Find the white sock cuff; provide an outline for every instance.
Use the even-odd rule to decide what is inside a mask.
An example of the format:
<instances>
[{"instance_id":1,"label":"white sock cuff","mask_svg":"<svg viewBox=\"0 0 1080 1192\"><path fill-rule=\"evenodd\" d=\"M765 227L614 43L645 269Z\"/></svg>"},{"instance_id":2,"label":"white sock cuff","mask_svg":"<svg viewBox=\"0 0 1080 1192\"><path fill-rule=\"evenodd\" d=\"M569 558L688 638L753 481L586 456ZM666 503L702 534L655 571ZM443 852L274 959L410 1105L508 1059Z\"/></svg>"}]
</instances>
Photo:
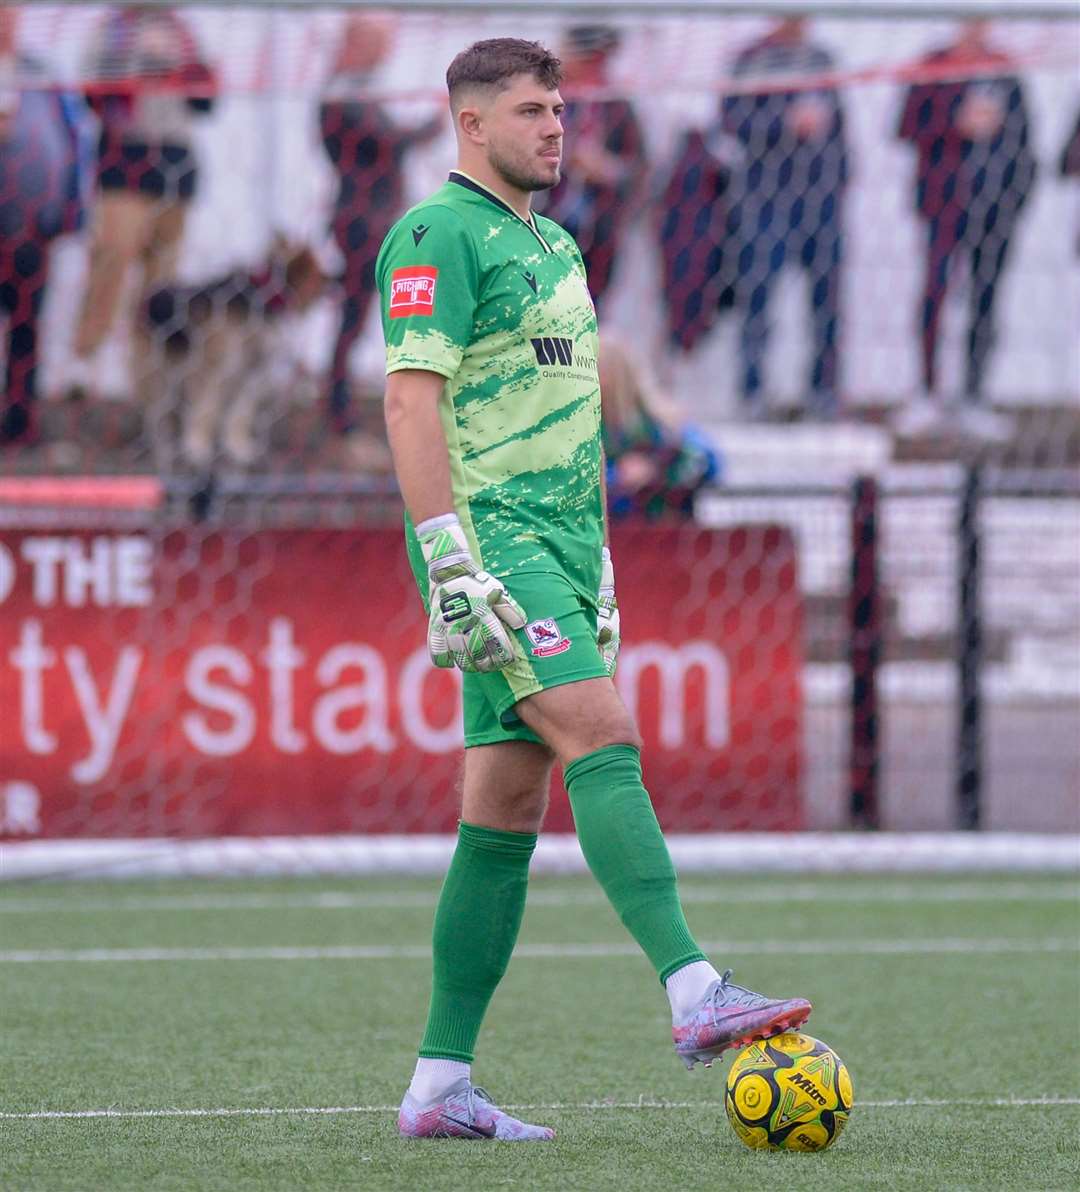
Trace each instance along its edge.
<instances>
[{"instance_id":1,"label":"white sock cuff","mask_svg":"<svg viewBox=\"0 0 1080 1192\"><path fill-rule=\"evenodd\" d=\"M449 1087L463 1078L469 1078L471 1073L471 1065L465 1062L447 1059L419 1057L408 1092L422 1104L427 1104L435 1100Z\"/></svg>"},{"instance_id":2,"label":"white sock cuff","mask_svg":"<svg viewBox=\"0 0 1080 1192\"><path fill-rule=\"evenodd\" d=\"M711 963L704 961L695 961L679 969L668 977L665 983L665 989L668 995L674 1021L679 1021L685 1018L701 1000L712 983L720 979L720 975Z\"/></svg>"}]
</instances>

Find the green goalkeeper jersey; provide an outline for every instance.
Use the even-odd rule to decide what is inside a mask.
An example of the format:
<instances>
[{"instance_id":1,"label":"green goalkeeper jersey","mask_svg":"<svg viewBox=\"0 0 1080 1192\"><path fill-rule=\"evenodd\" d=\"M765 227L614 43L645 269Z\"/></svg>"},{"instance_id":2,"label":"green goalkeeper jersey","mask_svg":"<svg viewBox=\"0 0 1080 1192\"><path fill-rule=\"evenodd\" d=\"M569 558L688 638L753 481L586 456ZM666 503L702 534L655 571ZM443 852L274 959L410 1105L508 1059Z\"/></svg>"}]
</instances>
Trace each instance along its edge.
<instances>
[{"instance_id":1,"label":"green goalkeeper jersey","mask_svg":"<svg viewBox=\"0 0 1080 1192\"><path fill-rule=\"evenodd\" d=\"M387 354L387 373L409 368L431 371L447 378L439 407L449 449L454 506L478 563L497 577L528 571L560 571L589 603L596 604L603 536L597 324L580 253L572 238L554 222L533 214L525 221L499 197L468 176L456 171L434 195L413 208L393 227L383 243L376 268ZM407 521L408 546L415 568L420 551Z\"/></svg>"}]
</instances>

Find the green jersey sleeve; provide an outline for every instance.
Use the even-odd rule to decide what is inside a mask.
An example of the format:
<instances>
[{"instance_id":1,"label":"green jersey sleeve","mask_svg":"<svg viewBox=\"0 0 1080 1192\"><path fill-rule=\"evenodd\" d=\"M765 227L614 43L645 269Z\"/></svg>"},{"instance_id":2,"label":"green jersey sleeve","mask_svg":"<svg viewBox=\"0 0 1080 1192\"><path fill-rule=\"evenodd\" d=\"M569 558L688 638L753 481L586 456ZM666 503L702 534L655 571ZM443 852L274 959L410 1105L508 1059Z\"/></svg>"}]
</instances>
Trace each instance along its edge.
<instances>
[{"instance_id":1,"label":"green jersey sleeve","mask_svg":"<svg viewBox=\"0 0 1080 1192\"><path fill-rule=\"evenodd\" d=\"M479 290L479 268L475 246L460 215L446 207L430 206L410 213L391 230L380 251L376 269L387 355L386 373L417 368L453 378L472 337Z\"/></svg>"}]
</instances>

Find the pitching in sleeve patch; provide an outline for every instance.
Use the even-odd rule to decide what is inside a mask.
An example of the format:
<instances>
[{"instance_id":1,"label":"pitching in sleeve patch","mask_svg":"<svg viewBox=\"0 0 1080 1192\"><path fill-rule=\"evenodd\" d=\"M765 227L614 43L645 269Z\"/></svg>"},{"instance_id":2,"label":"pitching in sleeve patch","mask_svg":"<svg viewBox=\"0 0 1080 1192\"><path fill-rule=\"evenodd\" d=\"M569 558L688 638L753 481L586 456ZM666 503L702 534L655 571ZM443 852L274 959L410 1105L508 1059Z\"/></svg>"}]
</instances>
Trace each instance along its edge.
<instances>
[{"instance_id":1,"label":"pitching in sleeve patch","mask_svg":"<svg viewBox=\"0 0 1080 1192\"><path fill-rule=\"evenodd\" d=\"M391 276L389 312L390 319L417 315L429 316L434 314L438 268L433 266L410 266L395 269Z\"/></svg>"}]
</instances>

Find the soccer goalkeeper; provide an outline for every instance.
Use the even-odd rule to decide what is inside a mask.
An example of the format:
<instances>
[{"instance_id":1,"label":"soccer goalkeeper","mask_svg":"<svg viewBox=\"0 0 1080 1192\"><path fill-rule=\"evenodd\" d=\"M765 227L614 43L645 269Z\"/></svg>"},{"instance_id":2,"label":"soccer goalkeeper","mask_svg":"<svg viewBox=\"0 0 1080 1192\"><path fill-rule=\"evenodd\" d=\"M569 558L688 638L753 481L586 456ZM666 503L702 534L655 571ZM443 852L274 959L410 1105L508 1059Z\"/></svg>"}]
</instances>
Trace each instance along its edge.
<instances>
[{"instance_id":1,"label":"soccer goalkeeper","mask_svg":"<svg viewBox=\"0 0 1080 1192\"><path fill-rule=\"evenodd\" d=\"M408 553L429 613L429 645L434 664L464 671L465 768L459 840L435 911L433 992L416 1070L399 1112L399 1130L406 1136L520 1140L553 1138L553 1131L504 1114L471 1080L471 1062L484 1013L512 955L525 903L529 863L545 811L551 766L561 764L583 855L619 915L655 968L670 1000L676 1051L689 1068L747 1040L800 1026L811 1012L806 999L772 1000L736 985L712 966L687 929L674 870L642 779L637 730L612 681L619 644L619 622L603 507L596 321L578 248L560 226L531 212L531 195L559 181L562 134L559 61L538 43L506 38L479 42L457 55L446 74L460 163L440 190L406 214L385 239L376 268L387 348L386 419L397 475L406 506Z\"/></svg>"}]
</instances>

